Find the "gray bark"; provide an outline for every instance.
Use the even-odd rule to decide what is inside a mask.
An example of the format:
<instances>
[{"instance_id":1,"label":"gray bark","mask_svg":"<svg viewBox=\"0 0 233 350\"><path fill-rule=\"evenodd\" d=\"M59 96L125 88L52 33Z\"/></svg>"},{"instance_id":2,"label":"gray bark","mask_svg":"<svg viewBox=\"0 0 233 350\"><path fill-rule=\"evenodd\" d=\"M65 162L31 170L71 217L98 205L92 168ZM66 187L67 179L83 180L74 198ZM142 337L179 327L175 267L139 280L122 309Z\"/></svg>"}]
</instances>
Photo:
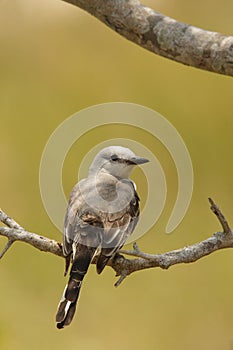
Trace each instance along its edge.
<instances>
[{"instance_id":1,"label":"gray bark","mask_svg":"<svg viewBox=\"0 0 233 350\"><path fill-rule=\"evenodd\" d=\"M138 0L63 0L63 1L74 5L88 12L104 23L109 27L127 39L156 54L193 67L226 75L233 76L233 37L205 30L186 24L177 21L142 5Z\"/></svg>"}]
</instances>

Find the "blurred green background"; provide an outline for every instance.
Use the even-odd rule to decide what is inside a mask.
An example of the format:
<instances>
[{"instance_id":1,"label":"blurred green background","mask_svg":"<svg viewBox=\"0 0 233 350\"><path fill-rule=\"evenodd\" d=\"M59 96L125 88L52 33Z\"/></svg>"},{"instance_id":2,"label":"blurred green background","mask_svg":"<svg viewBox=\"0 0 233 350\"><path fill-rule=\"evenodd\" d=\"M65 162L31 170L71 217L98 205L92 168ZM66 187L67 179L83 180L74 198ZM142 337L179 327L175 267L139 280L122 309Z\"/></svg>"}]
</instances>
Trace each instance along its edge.
<instances>
[{"instance_id":1,"label":"blurred green background","mask_svg":"<svg viewBox=\"0 0 233 350\"><path fill-rule=\"evenodd\" d=\"M232 159L233 99L233 82L231 78L187 67L154 55L125 40L83 11L57 0L31 1L0 1L0 97L1 133L0 144L1 158L0 207L27 229L61 241L61 234L50 221L43 207L40 195L38 172L42 151L50 135L61 122L80 109L104 102L120 101L138 103L156 110L169 120L181 134L189 150L193 162L195 181L192 201L186 216L177 229L170 235L165 234L164 230L176 198L177 182L175 167L167 151L160 143L145 133L135 136L159 158L167 177L168 195L165 209L159 221L150 232L138 241L139 247L146 252L157 253L179 248L206 238L219 229L219 224L209 209L207 198L212 196L232 223L233 169ZM76 316L71 326L62 331L56 329L54 319L58 302L65 284L62 259L39 251L24 244L16 243L0 263L1 284L0 305L0 348L5 350L38 349L114 349L212 349L233 349L233 259L231 250L220 251L193 264L175 266L167 271L154 269L136 273L126 279L117 290L113 285L116 280L113 271L108 268L98 277L92 265L84 283ZM181 21L229 35L233 32L233 3L229 0L217 1L183 0L169 1L144 1L146 5ZM63 182L67 196L76 180L78 166L86 152L97 143L105 140L106 130L99 129L80 139L69 152L63 170ZM135 129L119 126L106 131L116 137L134 137ZM144 204L147 187L137 185ZM140 170L133 174L136 182L143 176ZM4 246L5 240L1 237L0 246Z\"/></svg>"}]
</instances>

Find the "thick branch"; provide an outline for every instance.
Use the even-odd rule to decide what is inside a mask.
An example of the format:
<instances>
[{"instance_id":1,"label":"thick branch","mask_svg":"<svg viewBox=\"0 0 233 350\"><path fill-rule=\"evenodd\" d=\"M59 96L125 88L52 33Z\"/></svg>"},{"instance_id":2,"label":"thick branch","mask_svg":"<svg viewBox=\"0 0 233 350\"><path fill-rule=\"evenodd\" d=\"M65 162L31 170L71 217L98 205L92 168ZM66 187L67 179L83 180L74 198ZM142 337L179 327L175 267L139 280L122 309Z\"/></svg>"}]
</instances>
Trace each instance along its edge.
<instances>
[{"instance_id":1,"label":"thick branch","mask_svg":"<svg viewBox=\"0 0 233 350\"><path fill-rule=\"evenodd\" d=\"M78 6L93 15L112 29L127 39L156 54L176 61L186 65L226 75L233 76L233 36L225 36L219 33L208 31L186 24L177 21L161 14L143 5L137 0L62 0L68 3Z\"/></svg>"},{"instance_id":2,"label":"thick branch","mask_svg":"<svg viewBox=\"0 0 233 350\"><path fill-rule=\"evenodd\" d=\"M214 203L213 199L209 199L212 211L217 217L224 231L215 233L212 237L193 245L176 250L161 254L150 254L141 252L135 242L133 251L127 250L123 250L118 253L109 261L109 265L115 270L117 276L121 276L115 285L118 286L123 281L125 277L136 271L151 268L159 267L163 269L167 269L173 265L183 263L190 263L210 254L217 250L225 248L233 248L233 234L226 219L218 206ZM42 251L51 253L61 257L63 256L60 243L37 234L26 231L13 220L0 210L0 220L9 227L0 227L0 235L4 236L8 238L8 243L0 255L0 259L15 241L19 241L27 243ZM128 255L136 257L136 259L126 259L122 254Z\"/></svg>"}]
</instances>

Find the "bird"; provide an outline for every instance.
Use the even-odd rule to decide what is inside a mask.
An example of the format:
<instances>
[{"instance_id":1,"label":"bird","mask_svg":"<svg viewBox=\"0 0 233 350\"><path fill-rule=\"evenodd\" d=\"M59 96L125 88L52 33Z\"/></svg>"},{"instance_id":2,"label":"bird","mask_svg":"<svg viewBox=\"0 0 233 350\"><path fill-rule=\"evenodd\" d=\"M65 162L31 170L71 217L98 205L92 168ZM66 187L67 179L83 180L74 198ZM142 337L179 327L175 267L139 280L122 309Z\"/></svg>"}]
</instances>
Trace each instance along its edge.
<instances>
[{"instance_id":1,"label":"bird","mask_svg":"<svg viewBox=\"0 0 233 350\"><path fill-rule=\"evenodd\" d=\"M64 275L66 276L71 265L68 282L65 288L57 310L56 317L57 328L61 329L70 324L74 316L82 282L93 259L96 258L96 269L98 274L100 274L111 258L119 251L136 227L140 215L139 204L140 200L136 190L136 185L129 177L134 167L141 164L148 162L149 160L135 155L130 149L120 146L110 146L103 149L96 155L91 164L87 178L80 181L75 185L71 192L65 216L64 224L62 249L66 262Z\"/></svg>"}]
</instances>

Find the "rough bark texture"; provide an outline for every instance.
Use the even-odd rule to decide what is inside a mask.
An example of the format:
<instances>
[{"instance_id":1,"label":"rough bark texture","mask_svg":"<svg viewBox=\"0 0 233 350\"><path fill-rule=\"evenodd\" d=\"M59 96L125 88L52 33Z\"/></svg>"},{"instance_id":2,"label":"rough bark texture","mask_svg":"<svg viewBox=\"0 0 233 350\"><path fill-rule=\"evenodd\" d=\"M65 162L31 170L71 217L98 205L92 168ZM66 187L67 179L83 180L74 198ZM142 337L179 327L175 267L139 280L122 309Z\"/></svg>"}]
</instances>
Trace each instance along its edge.
<instances>
[{"instance_id":1,"label":"rough bark texture","mask_svg":"<svg viewBox=\"0 0 233 350\"><path fill-rule=\"evenodd\" d=\"M112 267L116 272L116 276L120 276L115 285L117 286L129 275L133 272L149 268L154 268L159 267L163 269L167 269L173 265L183 263L191 263L220 249L227 248L233 248L233 233L230 228L226 219L217 205L213 201L212 199L209 199L212 211L217 217L223 229L223 232L217 232L211 237L205 240L190 246L177 250L172 251L162 254L158 254L154 255L141 252L135 243L133 251L123 250L116 254L114 258L109 261L108 265ZM1 210L0 211L0 221L9 227L0 226L0 235L7 237L8 241L0 256L1 259L15 241L25 242L42 251L51 253L61 257L63 256L62 251L62 245L55 241L31 232L27 231ZM126 259L122 254L128 255L136 257L135 259Z\"/></svg>"},{"instance_id":2,"label":"rough bark texture","mask_svg":"<svg viewBox=\"0 0 233 350\"><path fill-rule=\"evenodd\" d=\"M225 36L219 33L204 30L187 24L181 23L173 19L156 12L148 7L144 6L137 0L62 0L79 7L90 13L115 31L129 40L154 53L181 63L201 69L231 76L233 76L233 36Z\"/></svg>"}]
</instances>

